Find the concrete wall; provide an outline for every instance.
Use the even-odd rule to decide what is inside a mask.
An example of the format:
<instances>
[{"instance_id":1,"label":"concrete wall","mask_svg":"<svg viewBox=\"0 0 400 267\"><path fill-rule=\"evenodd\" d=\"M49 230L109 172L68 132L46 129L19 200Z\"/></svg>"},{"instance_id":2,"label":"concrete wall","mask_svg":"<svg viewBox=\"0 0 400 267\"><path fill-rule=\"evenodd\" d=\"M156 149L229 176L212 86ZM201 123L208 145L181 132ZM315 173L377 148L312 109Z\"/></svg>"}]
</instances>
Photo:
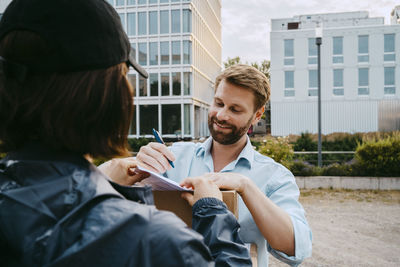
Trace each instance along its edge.
<instances>
[{"instance_id":1,"label":"concrete wall","mask_svg":"<svg viewBox=\"0 0 400 267\"><path fill-rule=\"evenodd\" d=\"M345 177L323 176L315 176L313 177L296 177L296 183L300 189L315 189L319 188L346 189L350 189L355 190L359 189L364 190L400 190L400 177Z\"/></svg>"}]
</instances>

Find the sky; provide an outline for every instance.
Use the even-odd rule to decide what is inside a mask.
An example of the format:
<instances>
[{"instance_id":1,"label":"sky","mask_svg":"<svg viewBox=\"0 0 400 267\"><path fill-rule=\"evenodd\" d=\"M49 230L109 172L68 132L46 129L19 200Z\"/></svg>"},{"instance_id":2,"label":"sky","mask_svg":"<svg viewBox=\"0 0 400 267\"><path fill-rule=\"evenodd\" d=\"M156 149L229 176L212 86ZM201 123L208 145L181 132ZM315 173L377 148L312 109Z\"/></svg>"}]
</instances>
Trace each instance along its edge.
<instances>
[{"instance_id":1,"label":"sky","mask_svg":"<svg viewBox=\"0 0 400 267\"><path fill-rule=\"evenodd\" d=\"M370 17L385 17L385 24L390 24L390 13L395 6L400 4L400 0L299 0L221 0L222 6L221 14L222 18L222 62L226 61L228 57L232 58L238 56L241 58L242 62L260 62L265 59L270 60L270 47L269 38L271 25L269 20L280 18L290 18L297 15L344 12L355 11L368 11Z\"/></svg>"}]
</instances>

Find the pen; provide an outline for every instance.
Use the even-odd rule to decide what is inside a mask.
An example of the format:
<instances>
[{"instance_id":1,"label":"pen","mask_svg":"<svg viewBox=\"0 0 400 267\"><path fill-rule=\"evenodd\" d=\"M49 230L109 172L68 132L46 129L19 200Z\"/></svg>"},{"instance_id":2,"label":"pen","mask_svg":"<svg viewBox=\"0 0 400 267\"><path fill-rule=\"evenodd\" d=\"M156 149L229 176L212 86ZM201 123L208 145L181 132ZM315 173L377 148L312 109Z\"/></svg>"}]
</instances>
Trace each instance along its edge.
<instances>
[{"instance_id":1,"label":"pen","mask_svg":"<svg viewBox=\"0 0 400 267\"><path fill-rule=\"evenodd\" d=\"M165 145L165 144L161 136L158 131L153 128L152 131L155 138L157 142ZM172 161L168 159L167 159L171 166L174 168L174 165Z\"/></svg>"}]
</instances>

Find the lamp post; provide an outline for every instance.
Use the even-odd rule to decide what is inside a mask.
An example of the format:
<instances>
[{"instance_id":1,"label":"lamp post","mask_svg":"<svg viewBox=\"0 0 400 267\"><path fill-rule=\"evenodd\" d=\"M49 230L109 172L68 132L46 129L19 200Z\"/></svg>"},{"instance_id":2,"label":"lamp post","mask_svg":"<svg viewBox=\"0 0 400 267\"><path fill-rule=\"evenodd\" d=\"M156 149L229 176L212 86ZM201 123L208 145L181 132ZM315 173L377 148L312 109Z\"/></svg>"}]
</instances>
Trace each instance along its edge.
<instances>
[{"instance_id":1,"label":"lamp post","mask_svg":"<svg viewBox=\"0 0 400 267\"><path fill-rule=\"evenodd\" d=\"M315 29L316 42L318 54L318 166L321 167L322 165L322 153L321 128L321 54L320 47L322 43L322 28L320 24L318 23Z\"/></svg>"}]
</instances>

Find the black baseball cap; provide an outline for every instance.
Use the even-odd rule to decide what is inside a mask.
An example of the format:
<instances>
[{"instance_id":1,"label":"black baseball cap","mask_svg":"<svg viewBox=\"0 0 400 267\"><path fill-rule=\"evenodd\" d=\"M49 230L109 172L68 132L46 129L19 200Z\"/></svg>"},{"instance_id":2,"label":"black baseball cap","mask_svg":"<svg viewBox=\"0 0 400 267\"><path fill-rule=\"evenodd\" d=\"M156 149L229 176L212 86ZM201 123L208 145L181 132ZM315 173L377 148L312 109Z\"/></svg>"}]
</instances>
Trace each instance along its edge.
<instances>
[{"instance_id":1,"label":"black baseball cap","mask_svg":"<svg viewBox=\"0 0 400 267\"><path fill-rule=\"evenodd\" d=\"M148 73L134 60L131 50L130 43L121 23L119 15L111 5L104 0L13 0L6 9L0 22L0 40L8 33L15 30L24 30L34 32L44 39L50 48L49 55L38 62L13 62L25 65L29 71L41 73L62 73L107 68L125 62L136 70L142 77L148 78Z\"/></svg>"}]
</instances>

